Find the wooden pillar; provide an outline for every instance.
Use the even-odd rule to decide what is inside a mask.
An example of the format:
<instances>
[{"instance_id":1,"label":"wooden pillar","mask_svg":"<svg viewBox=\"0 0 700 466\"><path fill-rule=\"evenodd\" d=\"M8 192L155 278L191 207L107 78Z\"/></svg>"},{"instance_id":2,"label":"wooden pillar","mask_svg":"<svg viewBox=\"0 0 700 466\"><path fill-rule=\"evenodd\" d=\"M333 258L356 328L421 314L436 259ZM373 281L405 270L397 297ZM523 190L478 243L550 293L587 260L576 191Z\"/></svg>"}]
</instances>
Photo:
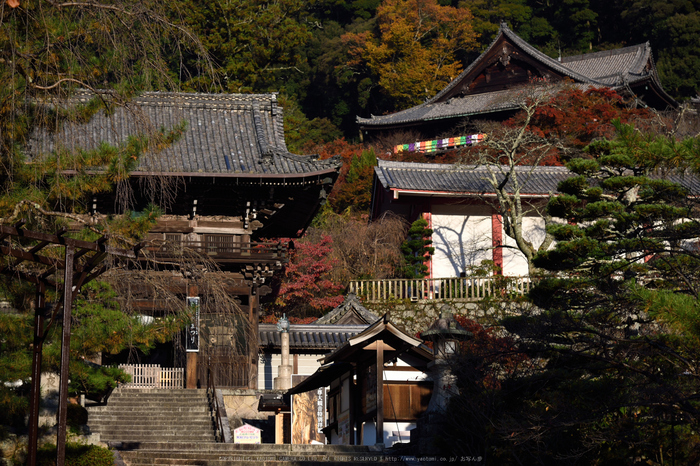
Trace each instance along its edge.
<instances>
[{"instance_id":1,"label":"wooden pillar","mask_svg":"<svg viewBox=\"0 0 700 466\"><path fill-rule=\"evenodd\" d=\"M67 425L68 382L69 378L70 345L71 323L71 314L73 291L74 246L70 244L65 246L65 259L63 305L62 339L61 348L61 359L58 412L57 451L56 466L64 466L65 462Z\"/></svg>"},{"instance_id":2,"label":"wooden pillar","mask_svg":"<svg viewBox=\"0 0 700 466\"><path fill-rule=\"evenodd\" d=\"M249 366L248 389L258 389L258 354L259 316L259 304L257 287L253 285L249 293L249 314L248 318L250 323L251 330L251 334L247 340Z\"/></svg>"},{"instance_id":3,"label":"wooden pillar","mask_svg":"<svg viewBox=\"0 0 700 466\"><path fill-rule=\"evenodd\" d=\"M198 362L199 352L187 352L186 367L186 389L197 389L198 373ZM198 286L195 284L188 284L187 289L187 297L198 297L199 295ZM197 330L201 333L201 328Z\"/></svg>"},{"instance_id":4,"label":"wooden pillar","mask_svg":"<svg viewBox=\"0 0 700 466\"><path fill-rule=\"evenodd\" d=\"M357 394L356 396L357 402L354 423L354 427L357 437L356 445L363 445L364 428L364 424L361 420L364 414L361 409L362 405L362 388L365 384L366 372L367 371L356 368L357 384L355 388Z\"/></svg>"},{"instance_id":5,"label":"wooden pillar","mask_svg":"<svg viewBox=\"0 0 700 466\"><path fill-rule=\"evenodd\" d=\"M384 350L383 340L376 340L376 385L377 383L376 406L377 411L376 420L376 444L384 444L383 433L383 425L384 421L383 416L384 395L383 390L383 371L384 361L383 348Z\"/></svg>"},{"instance_id":6,"label":"wooden pillar","mask_svg":"<svg viewBox=\"0 0 700 466\"><path fill-rule=\"evenodd\" d=\"M497 212L493 211L491 216L492 230L492 258L494 265L500 270L500 274L503 274L503 233L502 218Z\"/></svg>"},{"instance_id":7,"label":"wooden pillar","mask_svg":"<svg viewBox=\"0 0 700 466\"><path fill-rule=\"evenodd\" d=\"M275 417L275 444L284 444L284 414L278 411Z\"/></svg>"},{"instance_id":8,"label":"wooden pillar","mask_svg":"<svg viewBox=\"0 0 700 466\"><path fill-rule=\"evenodd\" d=\"M41 397L41 379L42 353L44 337L45 305L45 284L41 281L37 286L37 293L35 307L33 350L32 373L32 382L30 400L30 409L29 426L27 466L36 466L38 439L38 420Z\"/></svg>"},{"instance_id":9,"label":"wooden pillar","mask_svg":"<svg viewBox=\"0 0 700 466\"><path fill-rule=\"evenodd\" d=\"M357 386L355 385L354 380L355 371L351 370L350 376L348 380L349 396L349 410L348 427L350 430L349 441L350 439L350 445L356 445L356 433L355 424L356 414L356 410L359 405L358 394Z\"/></svg>"}]
</instances>

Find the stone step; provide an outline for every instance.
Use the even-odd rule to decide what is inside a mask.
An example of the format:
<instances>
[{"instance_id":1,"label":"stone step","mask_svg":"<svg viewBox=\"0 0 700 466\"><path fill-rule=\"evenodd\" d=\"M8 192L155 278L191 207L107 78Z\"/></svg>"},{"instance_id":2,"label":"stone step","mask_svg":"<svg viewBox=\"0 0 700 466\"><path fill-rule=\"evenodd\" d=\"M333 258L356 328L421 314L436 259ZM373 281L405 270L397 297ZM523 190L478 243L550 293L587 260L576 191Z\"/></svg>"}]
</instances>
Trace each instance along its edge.
<instances>
[{"instance_id":1,"label":"stone step","mask_svg":"<svg viewBox=\"0 0 700 466\"><path fill-rule=\"evenodd\" d=\"M152 417L140 420L136 422L132 419L121 419L123 418L110 419L108 416L103 419L96 419L90 418L89 424L108 427L152 427L166 424L167 418L154 418ZM194 416L184 420L180 418L174 419L172 423L167 423L167 425L186 429L200 427L211 427L213 420L208 416Z\"/></svg>"},{"instance_id":2,"label":"stone step","mask_svg":"<svg viewBox=\"0 0 700 466\"><path fill-rule=\"evenodd\" d=\"M351 464L354 466L372 466L378 464L372 461L368 462L363 461L330 459L327 461L283 460L251 460L247 458L224 458L217 460L208 460L205 462L202 460L171 460L166 458L150 459L141 459L136 457L123 460L127 466L200 466L204 465L209 466L292 466L327 466L331 464ZM400 462L391 462L396 466L400 466L405 463Z\"/></svg>"},{"instance_id":3,"label":"stone step","mask_svg":"<svg viewBox=\"0 0 700 466\"><path fill-rule=\"evenodd\" d=\"M368 454L374 456L379 455L383 452L375 446L359 445L325 445L305 444L301 445L295 444L252 444L218 443L216 449L223 452L252 453L258 452L276 454L298 455L315 454L319 453L349 456L353 455L360 456ZM126 443L110 445L112 447L121 450L131 450L135 449L155 451L171 451L173 447L172 443L156 442L141 442L137 444L130 444ZM212 446L202 446L194 442L184 442L176 446L178 450L189 451L208 451Z\"/></svg>"},{"instance_id":4,"label":"stone step","mask_svg":"<svg viewBox=\"0 0 700 466\"><path fill-rule=\"evenodd\" d=\"M130 429L127 427L124 426L120 427L107 427L100 429L90 429L97 432L104 436L109 436L113 438L120 438L120 436L139 437L139 436L157 441L160 436L168 436L179 435L188 438L194 438L195 435L210 436L214 434L211 426L188 429L184 429L177 427L135 427Z\"/></svg>"},{"instance_id":5,"label":"stone step","mask_svg":"<svg viewBox=\"0 0 700 466\"><path fill-rule=\"evenodd\" d=\"M108 401L107 405L88 408L89 409L93 409L98 411L107 408L113 407L113 408L151 405L174 406L180 405L191 406L199 405L208 403L208 399L188 399L176 400L155 400L151 399L135 400Z\"/></svg>"},{"instance_id":6,"label":"stone step","mask_svg":"<svg viewBox=\"0 0 700 466\"><path fill-rule=\"evenodd\" d=\"M203 445L210 444L215 444L216 439L213 433L199 435L193 434L182 434L172 433L172 435L161 434L152 436L144 435L125 435L113 436L100 434L100 441L107 443L119 443L123 442L134 443L160 441L160 442L176 444L184 442L190 442L195 441ZM174 446L172 450L174 451Z\"/></svg>"},{"instance_id":7,"label":"stone step","mask_svg":"<svg viewBox=\"0 0 700 466\"><path fill-rule=\"evenodd\" d=\"M307 466L349 463L358 466L368 466L374 464L391 462L398 466L402 463L399 458L384 455L380 452L367 450L357 451L345 451L332 449L330 445L313 445L314 449L305 451L289 451L290 445L259 445L260 449L241 449L241 445L216 443L212 445L200 446L195 450L182 449L180 445L171 445L171 451L146 449L130 450L120 450L120 455L128 466L163 465L197 465L220 466L244 464L248 466L261 465L268 466L280 464ZM286 448L269 448L271 447L288 447Z\"/></svg>"},{"instance_id":8,"label":"stone step","mask_svg":"<svg viewBox=\"0 0 700 466\"><path fill-rule=\"evenodd\" d=\"M108 398L108 403L119 403L127 401L142 400L164 401L175 400L205 400L209 398L204 394L200 394L193 393L189 394L169 395L165 394L161 395L157 394L153 395L146 394L124 395L113 395Z\"/></svg>"},{"instance_id":9,"label":"stone step","mask_svg":"<svg viewBox=\"0 0 700 466\"><path fill-rule=\"evenodd\" d=\"M99 433L102 441L112 443L128 442L135 445L145 443L160 443L171 446L163 448L169 453L173 450L173 444L186 443L200 445L214 444L215 436L207 398L205 390L163 390L141 389L117 389L111 395L106 404L88 407L88 427L95 433Z\"/></svg>"},{"instance_id":10,"label":"stone step","mask_svg":"<svg viewBox=\"0 0 700 466\"><path fill-rule=\"evenodd\" d=\"M207 391L206 389L138 389L131 389L117 388L109 396L119 396L156 395L166 395L170 396L177 395L190 395L194 394L201 395L206 395Z\"/></svg>"},{"instance_id":11,"label":"stone step","mask_svg":"<svg viewBox=\"0 0 700 466\"><path fill-rule=\"evenodd\" d=\"M159 412L173 413L188 412L208 412L209 408L205 404L178 407L177 405L166 406L157 404L148 405L137 406L139 405L121 407L117 407L109 409L96 411L88 410L89 414L93 413L97 414L108 413L123 413L127 415L135 413L151 413L155 414Z\"/></svg>"}]
</instances>

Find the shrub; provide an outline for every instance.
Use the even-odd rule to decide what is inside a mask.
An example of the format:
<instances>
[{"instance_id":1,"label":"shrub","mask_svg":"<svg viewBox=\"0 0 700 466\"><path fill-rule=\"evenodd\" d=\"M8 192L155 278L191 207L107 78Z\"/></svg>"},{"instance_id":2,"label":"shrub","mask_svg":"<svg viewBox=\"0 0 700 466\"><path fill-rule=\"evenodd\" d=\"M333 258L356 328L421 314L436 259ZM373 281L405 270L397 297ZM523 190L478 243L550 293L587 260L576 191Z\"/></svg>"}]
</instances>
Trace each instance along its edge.
<instances>
[{"instance_id":1,"label":"shrub","mask_svg":"<svg viewBox=\"0 0 700 466\"><path fill-rule=\"evenodd\" d=\"M66 451L65 466L114 466L114 457L113 452L106 448L93 445L89 445L72 442L66 443ZM55 465L56 459L56 445L47 444L39 448L37 456L37 466L51 466Z\"/></svg>"}]
</instances>

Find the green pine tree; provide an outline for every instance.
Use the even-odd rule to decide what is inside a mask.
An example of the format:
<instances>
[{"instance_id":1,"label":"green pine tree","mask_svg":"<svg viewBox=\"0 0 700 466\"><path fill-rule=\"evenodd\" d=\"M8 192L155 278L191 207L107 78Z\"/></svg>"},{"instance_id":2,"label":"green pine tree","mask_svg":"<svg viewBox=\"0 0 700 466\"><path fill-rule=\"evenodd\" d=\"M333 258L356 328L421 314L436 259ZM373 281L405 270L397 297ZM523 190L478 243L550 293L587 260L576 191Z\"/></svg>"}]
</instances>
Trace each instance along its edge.
<instances>
[{"instance_id":1,"label":"green pine tree","mask_svg":"<svg viewBox=\"0 0 700 466\"><path fill-rule=\"evenodd\" d=\"M403 274L405 278L424 278L428 272L428 268L425 262L434 252L434 248L429 245L433 243L431 238L433 231L429 228L426 220L421 218L412 223L408 231L408 235L401 247L404 257L405 264Z\"/></svg>"}]
</instances>

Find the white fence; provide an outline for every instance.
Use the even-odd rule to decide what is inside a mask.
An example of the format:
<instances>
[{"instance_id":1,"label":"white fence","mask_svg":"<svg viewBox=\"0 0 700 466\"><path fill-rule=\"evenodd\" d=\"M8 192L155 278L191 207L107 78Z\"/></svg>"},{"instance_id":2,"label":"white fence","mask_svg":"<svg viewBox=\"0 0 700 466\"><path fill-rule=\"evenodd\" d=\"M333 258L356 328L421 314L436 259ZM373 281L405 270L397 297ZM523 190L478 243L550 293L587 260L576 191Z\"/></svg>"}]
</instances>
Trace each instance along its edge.
<instances>
[{"instance_id":1,"label":"white fence","mask_svg":"<svg viewBox=\"0 0 700 466\"><path fill-rule=\"evenodd\" d=\"M123 388L149 388L172 389L184 388L184 368L163 368L159 365L137 364L121 364L117 366L131 376L131 382L122 385Z\"/></svg>"},{"instance_id":2,"label":"white fence","mask_svg":"<svg viewBox=\"0 0 700 466\"><path fill-rule=\"evenodd\" d=\"M462 301L478 301L489 297L516 296L526 294L530 289L531 282L529 277L517 277L488 276L484 277L468 277L417 279L356 280L350 282L350 291L369 301L382 301L392 299L409 299L413 301L440 299L448 299Z\"/></svg>"}]
</instances>

